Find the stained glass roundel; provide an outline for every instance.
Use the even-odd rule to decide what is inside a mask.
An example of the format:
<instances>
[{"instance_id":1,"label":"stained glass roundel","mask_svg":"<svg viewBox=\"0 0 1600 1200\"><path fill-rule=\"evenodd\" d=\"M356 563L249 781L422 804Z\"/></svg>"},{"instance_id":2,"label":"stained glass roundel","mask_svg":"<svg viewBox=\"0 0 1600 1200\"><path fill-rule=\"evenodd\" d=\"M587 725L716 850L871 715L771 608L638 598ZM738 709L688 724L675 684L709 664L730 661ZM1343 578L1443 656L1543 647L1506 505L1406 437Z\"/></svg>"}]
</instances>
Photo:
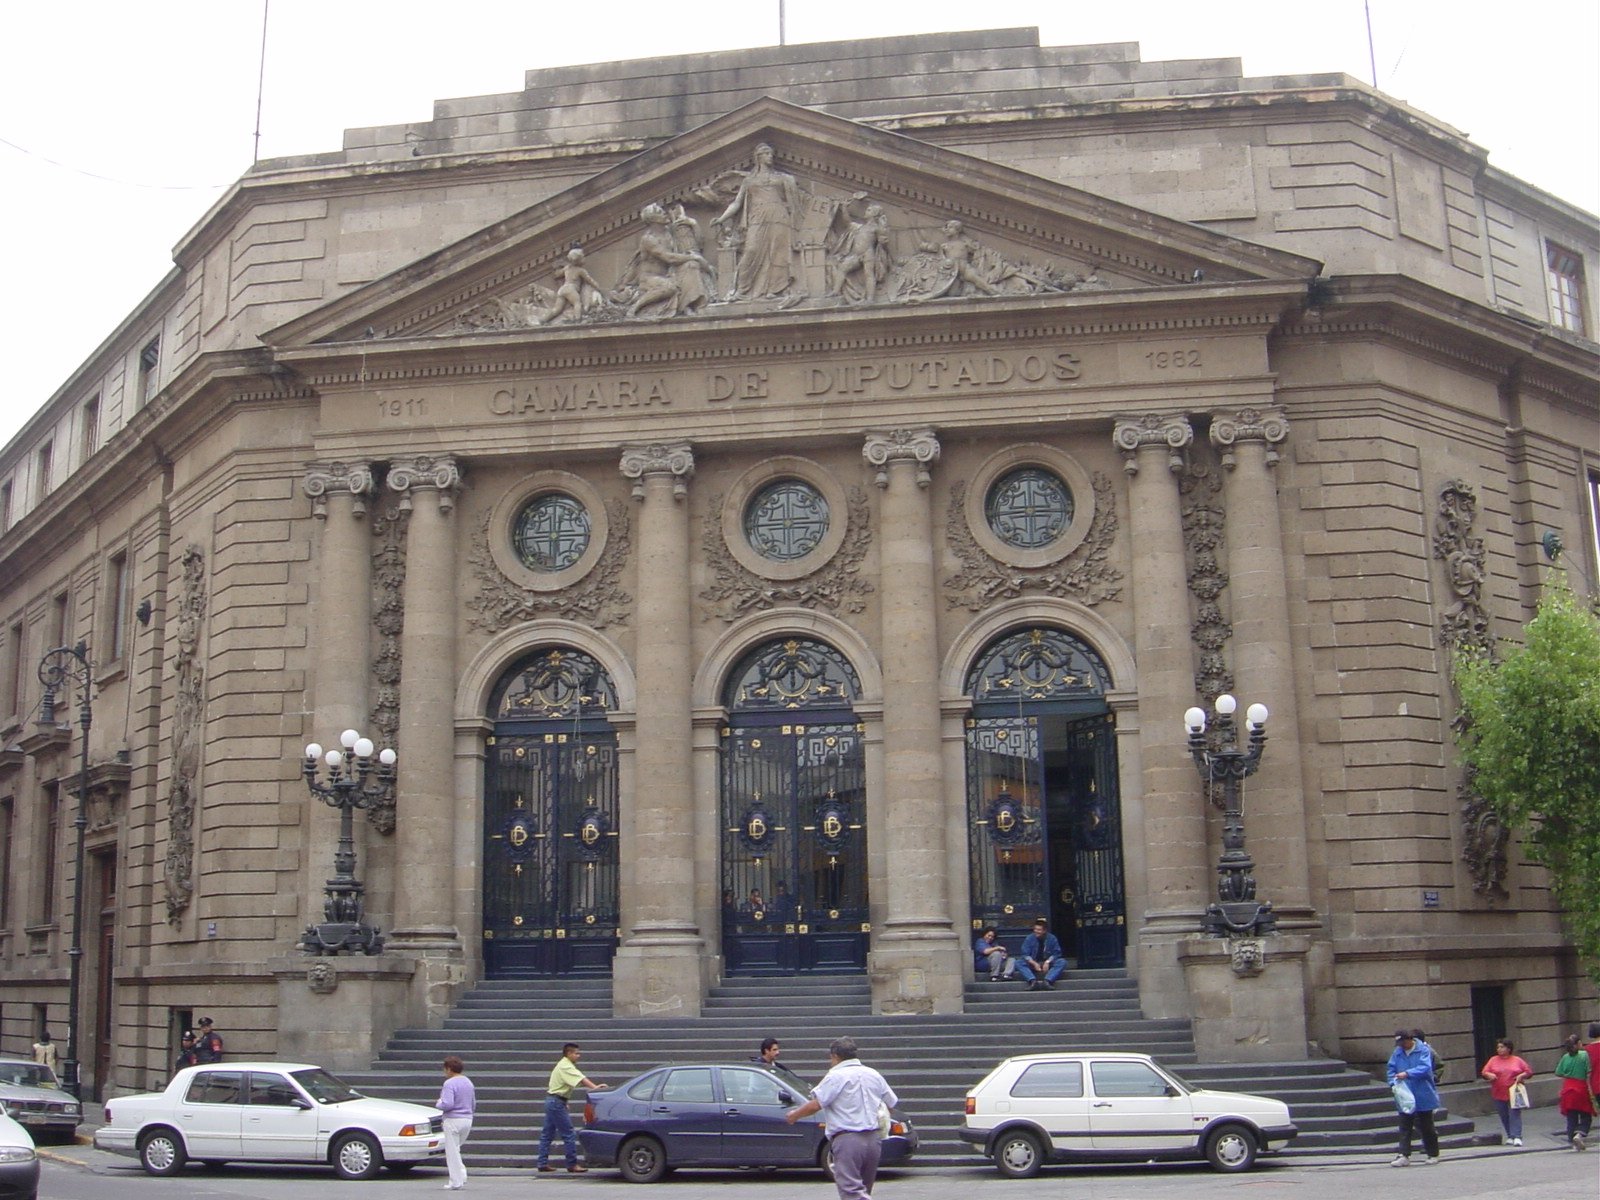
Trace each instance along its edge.
<instances>
[{"instance_id":1,"label":"stained glass roundel","mask_svg":"<svg viewBox=\"0 0 1600 1200\"><path fill-rule=\"evenodd\" d=\"M995 536L1010 546L1026 550L1041 549L1056 541L1070 526L1074 512L1074 501L1070 490L1062 479L1048 470L1029 466L1010 472L996 481L989 491L985 506L987 523Z\"/></svg>"},{"instance_id":2,"label":"stained glass roundel","mask_svg":"<svg viewBox=\"0 0 1600 1200\"><path fill-rule=\"evenodd\" d=\"M821 544L829 529L829 514L827 502L820 492L808 483L797 479L784 479L768 485L755 494L746 508L744 522L746 537L752 548L764 557L779 562L793 562L811 553Z\"/></svg>"},{"instance_id":3,"label":"stained glass roundel","mask_svg":"<svg viewBox=\"0 0 1600 1200\"><path fill-rule=\"evenodd\" d=\"M590 517L582 503L572 496L557 491L536 496L521 508L514 524L513 539L518 558L530 569L543 572L561 571L577 563L589 547L591 535Z\"/></svg>"}]
</instances>

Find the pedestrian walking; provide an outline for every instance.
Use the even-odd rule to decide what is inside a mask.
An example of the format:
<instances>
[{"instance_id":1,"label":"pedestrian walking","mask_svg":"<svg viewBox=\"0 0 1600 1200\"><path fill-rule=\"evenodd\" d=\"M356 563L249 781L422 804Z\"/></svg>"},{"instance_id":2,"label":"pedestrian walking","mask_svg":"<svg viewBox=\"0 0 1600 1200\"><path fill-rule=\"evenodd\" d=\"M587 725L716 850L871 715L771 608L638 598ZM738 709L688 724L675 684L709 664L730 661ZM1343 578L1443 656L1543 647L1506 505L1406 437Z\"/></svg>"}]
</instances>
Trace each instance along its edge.
<instances>
[{"instance_id":1,"label":"pedestrian walking","mask_svg":"<svg viewBox=\"0 0 1600 1200\"><path fill-rule=\"evenodd\" d=\"M1497 1040L1495 1055L1488 1059L1480 1073L1481 1077L1491 1082L1491 1098L1502 1125L1504 1145L1522 1147L1522 1108L1513 1103L1513 1089L1525 1084L1533 1073L1531 1066L1519 1056L1515 1055L1513 1042L1508 1037Z\"/></svg>"},{"instance_id":2,"label":"pedestrian walking","mask_svg":"<svg viewBox=\"0 0 1600 1200\"><path fill-rule=\"evenodd\" d=\"M839 1037L830 1044L830 1069L804 1104L784 1114L789 1124L821 1111L833 1156L834 1181L840 1200L869 1200L881 1155L880 1109L898 1105L898 1098L882 1075L860 1061L857 1043L850 1037Z\"/></svg>"},{"instance_id":3,"label":"pedestrian walking","mask_svg":"<svg viewBox=\"0 0 1600 1200\"><path fill-rule=\"evenodd\" d=\"M559 1134L562 1138L567 1170L574 1174L587 1172L587 1167L578 1162L576 1133L567 1108L573 1089L580 1086L591 1091L605 1089L607 1085L596 1083L585 1076L576 1066L582 1050L578 1043L568 1042L563 1045L562 1055L550 1073L540 1140L536 1163L538 1172L550 1173L556 1170L548 1161L552 1140Z\"/></svg>"},{"instance_id":4,"label":"pedestrian walking","mask_svg":"<svg viewBox=\"0 0 1600 1200\"><path fill-rule=\"evenodd\" d=\"M436 1106L442 1111L445 1155L449 1179L445 1190L462 1190L466 1185L467 1173L460 1150L470 1133L475 1111L475 1087L465 1073L465 1063L458 1056L448 1056L443 1061L444 1079Z\"/></svg>"},{"instance_id":5,"label":"pedestrian walking","mask_svg":"<svg viewBox=\"0 0 1600 1200\"><path fill-rule=\"evenodd\" d=\"M1386 1078L1395 1095L1399 1118L1399 1145L1390 1167L1409 1167L1414 1132L1420 1133L1428 1165L1438 1165L1440 1152L1433 1114L1440 1104L1434 1081L1434 1067L1431 1050L1415 1031L1402 1029L1395 1033L1395 1047L1387 1063Z\"/></svg>"},{"instance_id":6,"label":"pedestrian walking","mask_svg":"<svg viewBox=\"0 0 1600 1200\"><path fill-rule=\"evenodd\" d=\"M223 1062L224 1045L223 1038L215 1031L213 1019L209 1017L201 1017L197 1023L197 1039L196 1048L199 1064L211 1064Z\"/></svg>"},{"instance_id":7,"label":"pedestrian walking","mask_svg":"<svg viewBox=\"0 0 1600 1200\"><path fill-rule=\"evenodd\" d=\"M1575 1034L1564 1040L1564 1052L1555 1069L1555 1073L1562 1081L1558 1105L1559 1111L1566 1117L1566 1135L1574 1151L1585 1151L1595 1111L1595 1101L1589 1085L1591 1058L1581 1046L1579 1037Z\"/></svg>"},{"instance_id":8,"label":"pedestrian walking","mask_svg":"<svg viewBox=\"0 0 1600 1200\"><path fill-rule=\"evenodd\" d=\"M1585 1051L1591 1062L1589 1084L1596 1108L1596 1112L1600 1114L1600 1022L1589 1023L1587 1032L1589 1040Z\"/></svg>"}]
</instances>

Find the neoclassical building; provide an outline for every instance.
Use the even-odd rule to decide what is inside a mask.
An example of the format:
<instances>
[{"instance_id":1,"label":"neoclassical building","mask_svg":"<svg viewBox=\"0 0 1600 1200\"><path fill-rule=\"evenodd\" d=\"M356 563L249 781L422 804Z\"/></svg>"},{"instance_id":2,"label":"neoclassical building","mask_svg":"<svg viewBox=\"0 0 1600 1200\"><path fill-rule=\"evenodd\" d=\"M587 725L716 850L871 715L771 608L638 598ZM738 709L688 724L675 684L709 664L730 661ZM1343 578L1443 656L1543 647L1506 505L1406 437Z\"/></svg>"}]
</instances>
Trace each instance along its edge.
<instances>
[{"instance_id":1,"label":"neoclassical building","mask_svg":"<svg viewBox=\"0 0 1600 1200\"><path fill-rule=\"evenodd\" d=\"M1148 1016L1192 1016L1207 1056L1377 1058L1401 1018L1461 1058L1508 1030L1531 1050L1598 1014L1544 883L1462 778L1451 735L1453 650L1516 639L1550 568L1540 541L1553 530L1580 591L1599 579L1600 350L1595 341L1596 218L1499 171L1460 133L1344 76L1246 79L1235 61L1141 62L1134 45L1041 48L1032 29L769 49L530 72L523 92L440 102L431 122L349 131L343 150L256 164L178 245L173 272L37 412L1 456L0 1051L19 1051L48 1020L64 1038L74 931L81 941L79 1056L100 1093L143 1087L166 1071L173 1031L208 1011L238 1051L363 1061L393 1028L436 1021L480 978L607 974L619 1015L693 1017L712 983L732 974L866 973L881 1013L959 1011L976 929L1051 921L1074 967L1130 971ZM399 753L393 786L353 813L353 855L381 952L318 957L298 947L349 909L328 906L341 814L307 792L303 749L353 729ZM40 658L82 639L95 687L84 790L72 688L44 710ZM1260 767L1234 791L1216 764L1268 708Z\"/></svg>"}]
</instances>

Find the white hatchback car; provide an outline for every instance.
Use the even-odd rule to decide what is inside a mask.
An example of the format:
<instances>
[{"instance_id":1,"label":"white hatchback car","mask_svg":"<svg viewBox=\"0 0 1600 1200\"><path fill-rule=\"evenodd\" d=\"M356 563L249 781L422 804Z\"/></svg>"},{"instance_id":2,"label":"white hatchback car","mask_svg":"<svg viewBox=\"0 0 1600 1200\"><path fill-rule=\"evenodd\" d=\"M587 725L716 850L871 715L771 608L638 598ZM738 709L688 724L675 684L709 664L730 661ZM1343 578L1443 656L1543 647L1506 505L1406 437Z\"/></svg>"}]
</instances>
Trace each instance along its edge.
<instances>
[{"instance_id":1,"label":"white hatchback car","mask_svg":"<svg viewBox=\"0 0 1600 1200\"><path fill-rule=\"evenodd\" d=\"M137 1156L148 1173L160 1176L177 1174L191 1158L214 1167L230 1161L328 1163L344 1179L369 1179L384 1167L400 1172L444 1154L442 1115L438 1109L364 1096L322 1068L314 1065L273 1062L233 1062L180 1069L164 1092L113 1098L105 1104L105 1124L93 1135L97 1149Z\"/></svg>"},{"instance_id":2,"label":"white hatchback car","mask_svg":"<svg viewBox=\"0 0 1600 1200\"><path fill-rule=\"evenodd\" d=\"M957 1134L993 1161L1003 1175L1013 1178L1033 1177L1045 1163L1079 1161L1138 1161L1205 1158L1220 1172L1244 1171L1254 1165L1257 1155L1287 1142L1297 1134L1288 1105L1271 1098L1193 1088L1143 1054L1107 1053L1030 1054L1004 1060L966 1095L965 1126Z\"/></svg>"}]
</instances>

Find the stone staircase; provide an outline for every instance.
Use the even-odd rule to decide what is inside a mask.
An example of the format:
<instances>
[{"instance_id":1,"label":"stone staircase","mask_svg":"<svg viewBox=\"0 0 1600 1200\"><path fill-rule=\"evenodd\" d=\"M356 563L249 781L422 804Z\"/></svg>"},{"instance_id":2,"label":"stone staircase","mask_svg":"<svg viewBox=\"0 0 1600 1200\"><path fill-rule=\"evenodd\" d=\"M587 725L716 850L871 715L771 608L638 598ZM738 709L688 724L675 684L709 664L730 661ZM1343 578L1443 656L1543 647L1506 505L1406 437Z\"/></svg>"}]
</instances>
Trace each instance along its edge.
<instances>
[{"instance_id":1,"label":"stone staircase","mask_svg":"<svg viewBox=\"0 0 1600 1200\"><path fill-rule=\"evenodd\" d=\"M784 1062L804 1078L817 1079L828 1068L827 1042L847 1032L861 1044L864 1060L884 1072L921 1135L919 1165L975 1165L979 1158L954 1133L962 1122L964 1093L1004 1056L1048 1050L1128 1050L1149 1053L1197 1086L1267 1095L1286 1100L1301 1131L1290 1153L1375 1153L1393 1145L1395 1124L1390 1096L1382 1084L1336 1060L1262 1064L1198 1065L1188 1021L1146 1019L1139 1012L1136 983L1122 971L1071 971L1052 992L1030 992L1020 983L976 981L967 987L965 1014L950 1016L872 1016L868 981L863 975L731 978L712 990L699 1019L620 1019L612 1016L609 978L577 978L484 981L462 998L440 1029L398 1031L368 1072L345 1074L352 1084L378 1095L430 1104L437 1096L442 1058L460 1054L478 1091L478 1114L465 1157L479 1167L526 1167L533 1162L547 1075L566 1040L582 1042L586 1075L614 1086L661 1062L747 1058L768 1034L782 1041ZM1472 1123L1440 1117L1440 1139L1447 1147L1470 1144Z\"/></svg>"}]
</instances>

